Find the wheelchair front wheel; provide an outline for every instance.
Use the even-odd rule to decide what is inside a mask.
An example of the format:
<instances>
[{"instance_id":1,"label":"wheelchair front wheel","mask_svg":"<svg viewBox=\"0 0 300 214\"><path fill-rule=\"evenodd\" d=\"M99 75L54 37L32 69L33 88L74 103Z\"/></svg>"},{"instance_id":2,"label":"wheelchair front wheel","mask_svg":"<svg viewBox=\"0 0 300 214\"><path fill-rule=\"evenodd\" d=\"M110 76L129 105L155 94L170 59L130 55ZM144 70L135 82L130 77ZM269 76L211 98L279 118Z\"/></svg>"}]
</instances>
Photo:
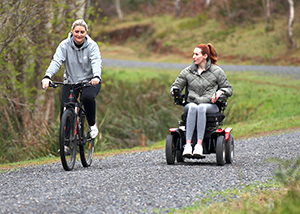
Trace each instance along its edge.
<instances>
[{"instance_id":1,"label":"wheelchair front wheel","mask_svg":"<svg viewBox=\"0 0 300 214\"><path fill-rule=\"evenodd\" d=\"M176 158L177 162L184 162L184 157L182 155L183 151L179 150L177 150L176 153Z\"/></svg>"},{"instance_id":2,"label":"wheelchair front wheel","mask_svg":"<svg viewBox=\"0 0 300 214\"><path fill-rule=\"evenodd\" d=\"M229 164L233 163L234 155L234 140L232 135L230 133L228 141L224 144L226 144L225 147L225 157L226 163L230 163Z\"/></svg>"},{"instance_id":3,"label":"wheelchair front wheel","mask_svg":"<svg viewBox=\"0 0 300 214\"><path fill-rule=\"evenodd\" d=\"M216 160L218 165L223 166L225 163L225 137L222 135L221 135L217 137L216 148Z\"/></svg>"}]
</instances>

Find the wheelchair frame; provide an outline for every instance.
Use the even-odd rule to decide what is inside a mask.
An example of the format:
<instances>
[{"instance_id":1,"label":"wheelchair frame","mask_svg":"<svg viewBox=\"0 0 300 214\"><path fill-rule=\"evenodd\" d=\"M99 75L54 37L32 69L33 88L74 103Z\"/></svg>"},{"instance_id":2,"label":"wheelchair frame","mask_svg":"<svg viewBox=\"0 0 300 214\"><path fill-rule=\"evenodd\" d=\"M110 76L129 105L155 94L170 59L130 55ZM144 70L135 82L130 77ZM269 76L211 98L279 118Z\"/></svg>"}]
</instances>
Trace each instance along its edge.
<instances>
[{"instance_id":1,"label":"wheelchair frame","mask_svg":"<svg viewBox=\"0 0 300 214\"><path fill-rule=\"evenodd\" d=\"M225 116L223 113L227 106L227 97L223 95L218 99L216 104L219 108L219 112L211 114L206 115L207 120L206 124L206 128L202 145L203 147L203 155L215 153L216 155L216 160L217 164L222 166L226 163L233 164L234 154L234 141L233 136L229 133L233 130L229 127L223 129L220 127ZM165 149L166 157L167 164L175 164L175 158L179 162L184 162L187 158L182 156L183 151L183 147L186 143L185 117L183 113L182 117L182 121L178 121L178 128L170 128L169 130L170 134L167 136ZM174 97L174 104L184 106L187 104L184 100L188 92L186 86L186 94L180 94L179 89L173 89ZM196 128L192 138L192 146L194 147L197 142L197 133ZM195 157L193 156L188 158L197 159L202 159L206 156L199 156Z\"/></svg>"}]
</instances>

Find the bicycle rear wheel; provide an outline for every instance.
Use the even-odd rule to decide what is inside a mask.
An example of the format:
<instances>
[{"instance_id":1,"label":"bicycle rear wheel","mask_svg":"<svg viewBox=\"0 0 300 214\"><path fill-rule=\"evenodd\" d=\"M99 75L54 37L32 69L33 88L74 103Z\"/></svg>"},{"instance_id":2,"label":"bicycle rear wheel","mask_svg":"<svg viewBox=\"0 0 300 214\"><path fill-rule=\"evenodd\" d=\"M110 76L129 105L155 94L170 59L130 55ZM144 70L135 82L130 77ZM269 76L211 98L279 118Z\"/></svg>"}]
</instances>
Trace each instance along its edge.
<instances>
[{"instance_id":1,"label":"bicycle rear wheel","mask_svg":"<svg viewBox=\"0 0 300 214\"><path fill-rule=\"evenodd\" d=\"M93 154L94 148L94 139L91 138L89 132L89 126L86 119L85 120L85 115L82 114L81 117L81 127L82 133L81 135L84 142L82 142L79 146L81 162L84 167L89 167L92 163Z\"/></svg>"},{"instance_id":2,"label":"bicycle rear wheel","mask_svg":"<svg viewBox=\"0 0 300 214\"><path fill-rule=\"evenodd\" d=\"M60 146L60 152L61 160L63 167L66 171L71 171L73 168L75 164L76 156L76 145L77 147L76 137L74 134L75 125L74 122L74 116L73 112L69 109L67 109L63 114L61 119L60 130L59 142Z\"/></svg>"}]
</instances>

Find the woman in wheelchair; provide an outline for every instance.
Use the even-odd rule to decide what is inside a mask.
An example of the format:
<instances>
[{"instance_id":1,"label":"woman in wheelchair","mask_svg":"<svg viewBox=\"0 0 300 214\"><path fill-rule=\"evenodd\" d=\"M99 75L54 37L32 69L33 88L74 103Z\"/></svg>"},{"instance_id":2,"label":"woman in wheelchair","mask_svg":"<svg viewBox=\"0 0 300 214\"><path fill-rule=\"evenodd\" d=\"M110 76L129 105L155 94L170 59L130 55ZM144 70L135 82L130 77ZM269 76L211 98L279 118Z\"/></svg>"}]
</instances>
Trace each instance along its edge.
<instances>
[{"instance_id":1,"label":"woman in wheelchair","mask_svg":"<svg viewBox=\"0 0 300 214\"><path fill-rule=\"evenodd\" d=\"M202 156L203 154L203 150L202 143L203 141L206 123L206 113L215 113L219 111L219 107L215 104L218 98L223 94L229 97L233 94L233 90L223 70L216 64L217 60L217 54L212 45L210 44L200 44L194 49L193 56L193 60L192 64L181 71L179 75L171 86L170 92L173 96L173 89L176 88L181 91L188 86L188 93L186 99L185 97L187 103L184 108L184 112L187 113L186 126L186 144L182 155L183 157ZM197 144L192 149L191 140L196 126L197 128Z\"/></svg>"}]
</instances>

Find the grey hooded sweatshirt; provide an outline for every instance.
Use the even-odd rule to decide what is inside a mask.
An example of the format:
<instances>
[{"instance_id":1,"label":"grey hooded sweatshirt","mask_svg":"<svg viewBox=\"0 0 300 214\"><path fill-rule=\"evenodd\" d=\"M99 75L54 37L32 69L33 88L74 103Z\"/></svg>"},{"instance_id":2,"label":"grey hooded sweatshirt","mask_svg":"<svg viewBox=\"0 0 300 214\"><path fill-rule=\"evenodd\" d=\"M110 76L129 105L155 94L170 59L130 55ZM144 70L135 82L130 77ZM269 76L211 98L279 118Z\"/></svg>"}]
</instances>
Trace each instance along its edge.
<instances>
[{"instance_id":1,"label":"grey hooded sweatshirt","mask_svg":"<svg viewBox=\"0 0 300 214\"><path fill-rule=\"evenodd\" d=\"M51 62L45 74L47 76L51 78L58 72L64 62L65 64L64 78L67 83L74 84L82 82L87 82L93 78L98 77L101 79L102 62L99 48L96 42L91 39L87 34L83 45L79 48L76 47L73 38L72 32L70 32L67 39L63 40L58 46Z\"/></svg>"}]
</instances>

